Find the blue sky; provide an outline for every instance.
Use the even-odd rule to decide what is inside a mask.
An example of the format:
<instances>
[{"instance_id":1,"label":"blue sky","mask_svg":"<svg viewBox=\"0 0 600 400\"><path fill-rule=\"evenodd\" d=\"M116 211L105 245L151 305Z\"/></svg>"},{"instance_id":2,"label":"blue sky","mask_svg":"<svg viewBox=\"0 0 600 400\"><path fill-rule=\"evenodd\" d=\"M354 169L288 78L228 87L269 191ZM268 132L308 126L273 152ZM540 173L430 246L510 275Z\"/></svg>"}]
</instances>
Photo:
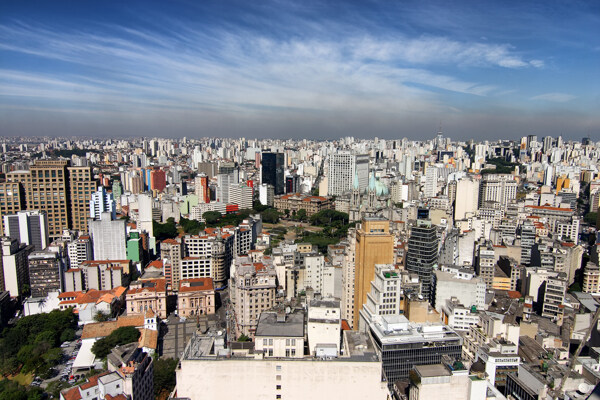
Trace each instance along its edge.
<instances>
[{"instance_id":1,"label":"blue sky","mask_svg":"<svg viewBox=\"0 0 600 400\"><path fill-rule=\"evenodd\" d=\"M441 122L447 136L463 139L515 138L528 134L600 138L600 2L554 1L438 1L297 1L132 1L122 2L6 0L0 3L0 133L5 136L46 135L202 137L207 136L301 138L318 139L345 136L395 138L433 138Z\"/></svg>"}]
</instances>

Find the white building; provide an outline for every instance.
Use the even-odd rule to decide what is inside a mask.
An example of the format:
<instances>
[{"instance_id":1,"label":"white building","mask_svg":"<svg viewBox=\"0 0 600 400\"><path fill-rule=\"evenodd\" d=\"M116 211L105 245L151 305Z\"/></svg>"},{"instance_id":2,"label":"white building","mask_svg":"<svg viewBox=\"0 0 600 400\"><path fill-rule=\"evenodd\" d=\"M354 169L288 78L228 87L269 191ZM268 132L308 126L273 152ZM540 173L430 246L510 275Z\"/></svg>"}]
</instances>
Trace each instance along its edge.
<instances>
[{"instance_id":1,"label":"white building","mask_svg":"<svg viewBox=\"0 0 600 400\"><path fill-rule=\"evenodd\" d=\"M310 354L317 357L338 357L340 350L341 326L341 315L340 302L336 300L321 299L317 299L310 302L308 309L307 330L309 350Z\"/></svg>"},{"instance_id":2,"label":"white building","mask_svg":"<svg viewBox=\"0 0 600 400\"><path fill-rule=\"evenodd\" d=\"M357 181L358 187L361 192L367 189L369 181L369 155L364 155L354 154L348 151L341 151L331 154L329 165L328 186L327 195L332 196L339 196L351 190L355 181Z\"/></svg>"},{"instance_id":3,"label":"white building","mask_svg":"<svg viewBox=\"0 0 600 400\"><path fill-rule=\"evenodd\" d=\"M100 186L96 192L92 194L92 197L90 201L90 218L96 220L101 219L103 213L110 213L110 219L116 219L116 204L113 197L113 193L108 193L104 187Z\"/></svg>"},{"instance_id":4,"label":"white building","mask_svg":"<svg viewBox=\"0 0 600 400\"><path fill-rule=\"evenodd\" d=\"M99 220L90 220L89 224L90 234L93 245L94 260L122 260L127 259L126 246L126 222L124 219L110 220L110 213L104 213L105 215Z\"/></svg>"},{"instance_id":5,"label":"white building","mask_svg":"<svg viewBox=\"0 0 600 400\"><path fill-rule=\"evenodd\" d=\"M74 268L80 266L84 261L93 259L92 246L91 239L89 235L83 235L78 238L70 242L67 246L67 250L70 266L70 267Z\"/></svg>"},{"instance_id":6,"label":"white building","mask_svg":"<svg viewBox=\"0 0 600 400\"><path fill-rule=\"evenodd\" d=\"M272 207L274 203L274 189L272 185L266 184L261 184L259 187L259 200L261 204L266 206L270 206Z\"/></svg>"},{"instance_id":7,"label":"white building","mask_svg":"<svg viewBox=\"0 0 600 400\"><path fill-rule=\"evenodd\" d=\"M45 211L20 211L12 215L6 215L3 217L6 236L16 239L22 244L30 245L34 246L34 251L43 251L49 244L49 240L48 221Z\"/></svg>"},{"instance_id":8,"label":"white building","mask_svg":"<svg viewBox=\"0 0 600 400\"><path fill-rule=\"evenodd\" d=\"M16 297L23 294L24 285L29 285L29 265L28 256L33 250L33 246L22 244L20 245L18 240L5 237L1 238L2 254L2 275L0 281L0 285L3 285L2 290L9 291L11 297Z\"/></svg>"},{"instance_id":9,"label":"white building","mask_svg":"<svg viewBox=\"0 0 600 400\"><path fill-rule=\"evenodd\" d=\"M477 211L479 195L479 181L465 178L457 181L454 215L454 220L461 220L474 215Z\"/></svg>"},{"instance_id":10,"label":"white building","mask_svg":"<svg viewBox=\"0 0 600 400\"><path fill-rule=\"evenodd\" d=\"M369 338L356 332L344 331L343 340L343 356L331 358L314 358L310 356L273 358L253 354L249 354L247 350L234 350L224 347L224 338L215 334L192 337L182 356L177 373L177 396L193 400L223 398L226 399L276 399L297 400L330 398L350 400L361 400L365 399L382 400L388 399L388 392L386 382L382 382L382 367Z\"/></svg>"},{"instance_id":11,"label":"white building","mask_svg":"<svg viewBox=\"0 0 600 400\"><path fill-rule=\"evenodd\" d=\"M435 301L434 306L439 313L447 301L454 297L458 300L458 302L469 308L473 306L480 310L485 307L485 302L486 284L481 278L468 274L459 271L458 269L456 273L439 271L434 271L433 281L433 285L435 296Z\"/></svg>"}]
</instances>

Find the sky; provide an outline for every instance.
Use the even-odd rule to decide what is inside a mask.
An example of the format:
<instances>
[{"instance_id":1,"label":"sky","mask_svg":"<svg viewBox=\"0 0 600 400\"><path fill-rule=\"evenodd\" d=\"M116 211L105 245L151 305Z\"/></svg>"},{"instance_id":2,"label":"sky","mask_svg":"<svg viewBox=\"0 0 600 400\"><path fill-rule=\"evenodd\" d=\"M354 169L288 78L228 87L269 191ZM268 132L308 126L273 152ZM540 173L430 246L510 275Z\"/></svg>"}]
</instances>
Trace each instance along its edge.
<instances>
[{"instance_id":1,"label":"sky","mask_svg":"<svg viewBox=\"0 0 600 400\"><path fill-rule=\"evenodd\" d=\"M454 139L514 139L530 134L577 139L588 136L600 141L600 1L367 1L225 1L137 1L3 0L0 4L0 136L175 137L220 137L326 139L353 136L359 138L432 139L441 127L445 135Z\"/></svg>"}]
</instances>

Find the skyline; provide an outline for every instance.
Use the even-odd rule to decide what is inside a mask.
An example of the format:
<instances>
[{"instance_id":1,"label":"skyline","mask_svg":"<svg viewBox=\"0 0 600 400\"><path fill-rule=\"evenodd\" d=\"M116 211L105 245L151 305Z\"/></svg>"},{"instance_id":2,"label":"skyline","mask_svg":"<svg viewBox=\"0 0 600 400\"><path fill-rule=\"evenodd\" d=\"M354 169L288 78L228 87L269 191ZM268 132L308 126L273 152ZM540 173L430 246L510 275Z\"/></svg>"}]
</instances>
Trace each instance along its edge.
<instances>
[{"instance_id":1,"label":"skyline","mask_svg":"<svg viewBox=\"0 0 600 400\"><path fill-rule=\"evenodd\" d=\"M175 3L131 2L127 4L62 2L58 4L10 2L3 3L0 21L0 130L3 136L66 136L255 137L325 139L348 136L415 139L434 136L441 123L445 135L458 139L516 138L528 134L559 136L569 139L598 135L600 117L593 112L600 107L598 68L600 57L600 5L591 3L510 2L499 6L491 2L466 3L449 9L441 2L390 4L386 2L314 2L300 5L277 0L250 6L242 2L196 4L182 1Z\"/></svg>"}]
</instances>

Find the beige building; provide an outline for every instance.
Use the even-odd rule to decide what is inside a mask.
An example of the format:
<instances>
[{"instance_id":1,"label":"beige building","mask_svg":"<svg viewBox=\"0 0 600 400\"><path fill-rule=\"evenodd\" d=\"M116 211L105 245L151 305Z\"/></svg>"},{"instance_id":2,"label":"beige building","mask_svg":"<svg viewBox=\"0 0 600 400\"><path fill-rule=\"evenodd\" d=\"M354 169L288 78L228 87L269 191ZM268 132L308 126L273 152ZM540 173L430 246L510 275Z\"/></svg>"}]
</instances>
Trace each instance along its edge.
<instances>
[{"instance_id":1,"label":"beige building","mask_svg":"<svg viewBox=\"0 0 600 400\"><path fill-rule=\"evenodd\" d=\"M295 193L296 194L291 194L276 196L274 200L274 207L280 212L284 213L286 209L290 211L290 215L302 209L306 210L307 214L309 217L325 209L334 209L334 205L330 198L321 196L311 196Z\"/></svg>"},{"instance_id":2,"label":"beige building","mask_svg":"<svg viewBox=\"0 0 600 400\"><path fill-rule=\"evenodd\" d=\"M96 182L93 178L91 167L68 167L69 181L69 187L71 215L71 228L83 232L88 232L88 219L90 216L90 200L92 195L96 190Z\"/></svg>"},{"instance_id":3,"label":"beige building","mask_svg":"<svg viewBox=\"0 0 600 400\"><path fill-rule=\"evenodd\" d=\"M375 276L375 264L391 264L394 260L394 236L389 231L389 221L385 219L368 217L363 219L356 233L356 256L354 298L353 327L358 327L359 312L362 307L367 301L367 295L370 290L371 282Z\"/></svg>"},{"instance_id":4,"label":"beige building","mask_svg":"<svg viewBox=\"0 0 600 400\"><path fill-rule=\"evenodd\" d=\"M463 367L458 367L458 363L454 365L438 364L420 365L415 367L411 374L410 378L411 384L409 392L409 400L426 400L439 398L441 395L446 400L461 400L465 399L474 400L485 400L493 397L488 397L488 382L481 376L470 374L468 370ZM495 396L492 398L499 398Z\"/></svg>"},{"instance_id":5,"label":"beige building","mask_svg":"<svg viewBox=\"0 0 600 400\"><path fill-rule=\"evenodd\" d=\"M253 262L251 258L246 256L236 258L230 285L231 291L231 300L234 305L237 336L244 334L251 337L254 335L261 312L271 309L275 303L275 297L277 285L277 276L271 258L267 256L263 256L260 262Z\"/></svg>"},{"instance_id":6,"label":"beige building","mask_svg":"<svg viewBox=\"0 0 600 400\"><path fill-rule=\"evenodd\" d=\"M168 283L173 290L179 287L179 283L181 276L182 243L180 238L173 239L166 239L160 242L160 247L161 257L165 266L165 277Z\"/></svg>"},{"instance_id":7,"label":"beige building","mask_svg":"<svg viewBox=\"0 0 600 400\"><path fill-rule=\"evenodd\" d=\"M387 383L382 381L382 366L371 341L366 335L350 331L344 331L342 340L343 356L318 358L310 356L273 358L251 353L246 350L234 350L224 347L225 338L213 333L203 336L194 336L186 348L180 362L180 367L176 370L177 396L191 400L210 399L270 399L303 400L309 399L380 400L388 399Z\"/></svg>"},{"instance_id":8,"label":"beige building","mask_svg":"<svg viewBox=\"0 0 600 400\"><path fill-rule=\"evenodd\" d=\"M146 310L152 310L156 312L160 318L165 319L167 316L167 298L166 279L159 279L144 281L138 281L132 282L126 296L126 301L127 315L143 315Z\"/></svg>"},{"instance_id":9,"label":"beige building","mask_svg":"<svg viewBox=\"0 0 600 400\"><path fill-rule=\"evenodd\" d=\"M209 315L215 313L215 292L213 282L211 278L196 278L194 279L185 279L180 281L178 296L178 315L184 317L191 317L199 315Z\"/></svg>"},{"instance_id":10,"label":"beige building","mask_svg":"<svg viewBox=\"0 0 600 400\"><path fill-rule=\"evenodd\" d=\"M7 179L11 182L19 182L23 185L26 199L26 205L27 209L45 211L48 219L49 234L51 238L56 238L62 235L63 230L69 228L70 208L71 204L68 204L67 181L67 168L69 161L65 160L35 160L29 171L17 171L7 175Z\"/></svg>"},{"instance_id":11,"label":"beige building","mask_svg":"<svg viewBox=\"0 0 600 400\"><path fill-rule=\"evenodd\" d=\"M590 261L587 264L584 270L583 286L582 290L586 293L591 293L595 294L600 292L600 268L595 264Z\"/></svg>"},{"instance_id":12,"label":"beige building","mask_svg":"<svg viewBox=\"0 0 600 400\"><path fill-rule=\"evenodd\" d=\"M15 214L25 208L25 194L23 186L20 182L2 182L0 185L0 218L4 220L3 216ZM0 235L4 235L5 230L3 220L0 226Z\"/></svg>"},{"instance_id":13,"label":"beige building","mask_svg":"<svg viewBox=\"0 0 600 400\"><path fill-rule=\"evenodd\" d=\"M283 310L276 311L265 311L260 314L260 318L257 325L254 339L255 347L255 353L261 354L266 358L304 358L305 330L304 318L305 314L302 310L295 310L291 313L287 313Z\"/></svg>"}]
</instances>

